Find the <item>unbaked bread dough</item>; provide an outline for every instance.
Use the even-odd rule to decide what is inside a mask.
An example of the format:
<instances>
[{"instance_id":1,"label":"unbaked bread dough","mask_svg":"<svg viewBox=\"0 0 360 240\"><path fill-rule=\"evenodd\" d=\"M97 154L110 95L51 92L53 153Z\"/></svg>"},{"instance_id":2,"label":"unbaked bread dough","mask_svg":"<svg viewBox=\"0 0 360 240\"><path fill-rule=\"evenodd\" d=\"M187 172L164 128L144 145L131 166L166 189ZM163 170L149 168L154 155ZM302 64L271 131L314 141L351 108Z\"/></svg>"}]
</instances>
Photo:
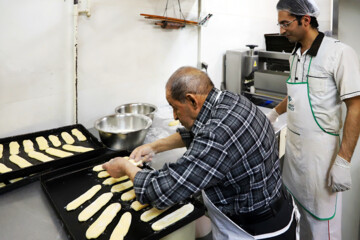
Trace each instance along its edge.
<instances>
[{"instance_id":1,"label":"unbaked bread dough","mask_svg":"<svg viewBox=\"0 0 360 240\"><path fill-rule=\"evenodd\" d=\"M2 188L6 186L6 183L5 185L2 181L0 184L0 188Z\"/></svg>"},{"instance_id":2,"label":"unbaked bread dough","mask_svg":"<svg viewBox=\"0 0 360 240\"><path fill-rule=\"evenodd\" d=\"M24 140L23 143L24 150L27 154L28 153L32 151L34 151L34 146L32 141L30 140Z\"/></svg>"},{"instance_id":3,"label":"unbaked bread dough","mask_svg":"<svg viewBox=\"0 0 360 240\"><path fill-rule=\"evenodd\" d=\"M58 147L62 145L61 144L60 140L57 136L53 135L49 135L49 139L54 147Z\"/></svg>"},{"instance_id":4,"label":"unbaked bread dough","mask_svg":"<svg viewBox=\"0 0 360 240\"><path fill-rule=\"evenodd\" d=\"M110 240L123 240L126 235L127 234L131 224L132 216L130 212L125 212L121 217L118 223L114 229L110 237Z\"/></svg>"},{"instance_id":5,"label":"unbaked bread dough","mask_svg":"<svg viewBox=\"0 0 360 240\"><path fill-rule=\"evenodd\" d=\"M102 171L98 173L98 178L105 178L110 176L110 174L106 171Z\"/></svg>"},{"instance_id":6,"label":"unbaked bread dough","mask_svg":"<svg viewBox=\"0 0 360 240\"><path fill-rule=\"evenodd\" d=\"M148 204L142 204L138 201L134 201L131 205L131 208L135 210L136 211L138 211L150 205Z\"/></svg>"},{"instance_id":7,"label":"unbaked bread dough","mask_svg":"<svg viewBox=\"0 0 360 240\"><path fill-rule=\"evenodd\" d=\"M12 169L7 167L7 166L1 163L0 164L0 173L4 173L12 171Z\"/></svg>"},{"instance_id":8,"label":"unbaked bread dough","mask_svg":"<svg viewBox=\"0 0 360 240\"><path fill-rule=\"evenodd\" d=\"M132 181L129 181L115 185L111 188L111 192L120 192L129 188L133 187L133 183Z\"/></svg>"},{"instance_id":9,"label":"unbaked bread dough","mask_svg":"<svg viewBox=\"0 0 360 240\"><path fill-rule=\"evenodd\" d=\"M0 160L2 158L3 154L3 146L4 145L0 144Z\"/></svg>"},{"instance_id":10,"label":"unbaked bread dough","mask_svg":"<svg viewBox=\"0 0 360 240\"><path fill-rule=\"evenodd\" d=\"M102 166L104 164L100 164L96 166L94 166L92 170L97 172L102 171L104 170Z\"/></svg>"},{"instance_id":11,"label":"unbaked bread dough","mask_svg":"<svg viewBox=\"0 0 360 240\"><path fill-rule=\"evenodd\" d=\"M169 226L182 219L192 212L194 209L194 208L193 204L189 203L188 203L175 211L165 216L159 220L152 224L152 226L151 226L154 231L159 231Z\"/></svg>"},{"instance_id":12,"label":"unbaked bread dough","mask_svg":"<svg viewBox=\"0 0 360 240\"><path fill-rule=\"evenodd\" d=\"M180 123L179 120L176 120L169 122L168 126L176 126Z\"/></svg>"},{"instance_id":13,"label":"unbaked bread dough","mask_svg":"<svg viewBox=\"0 0 360 240\"><path fill-rule=\"evenodd\" d=\"M63 132L62 131L61 136L66 143L69 144L73 144L75 141L73 137L67 132Z\"/></svg>"},{"instance_id":14,"label":"unbaked bread dough","mask_svg":"<svg viewBox=\"0 0 360 240\"><path fill-rule=\"evenodd\" d=\"M74 152L82 152L80 153L87 152L95 149L92 148L80 146L77 146L66 144L62 146L63 149Z\"/></svg>"},{"instance_id":15,"label":"unbaked bread dough","mask_svg":"<svg viewBox=\"0 0 360 240\"><path fill-rule=\"evenodd\" d=\"M12 142L11 141L9 145L10 151L10 155L15 155L19 154L19 150L20 146L18 143L19 142L13 141Z\"/></svg>"},{"instance_id":16,"label":"unbaked bread dough","mask_svg":"<svg viewBox=\"0 0 360 240\"><path fill-rule=\"evenodd\" d=\"M113 193L109 192L107 193L105 193L100 196L93 202L88 206L79 214L78 219L81 222L86 221L89 219L105 205L108 203L113 196Z\"/></svg>"},{"instance_id":17,"label":"unbaked bread dough","mask_svg":"<svg viewBox=\"0 0 360 240\"><path fill-rule=\"evenodd\" d=\"M121 196L121 200L124 201L129 201L136 198L135 192L134 189L131 190L122 194Z\"/></svg>"},{"instance_id":18,"label":"unbaked bread dough","mask_svg":"<svg viewBox=\"0 0 360 240\"><path fill-rule=\"evenodd\" d=\"M141 221L145 222L149 222L150 221L161 214L161 213L165 212L168 208L161 210L158 209L154 207L149 210L148 210L143 213L142 213L140 217Z\"/></svg>"},{"instance_id":19,"label":"unbaked bread dough","mask_svg":"<svg viewBox=\"0 0 360 240\"><path fill-rule=\"evenodd\" d=\"M72 129L71 132L74 136L76 136L79 141L86 141L87 139L83 134L82 132L77 129Z\"/></svg>"},{"instance_id":20,"label":"unbaked bread dough","mask_svg":"<svg viewBox=\"0 0 360 240\"><path fill-rule=\"evenodd\" d=\"M77 208L81 205L86 201L90 199L101 189L101 185L99 184L97 184L84 193L74 200L68 204L67 203L66 210L69 211L73 210Z\"/></svg>"},{"instance_id":21,"label":"unbaked bread dough","mask_svg":"<svg viewBox=\"0 0 360 240\"><path fill-rule=\"evenodd\" d=\"M21 168L25 168L26 167L32 166L32 164L27 161L23 158L17 155L11 155L9 158L11 162L12 162L17 165Z\"/></svg>"},{"instance_id":22,"label":"unbaked bread dough","mask_svg":"<svg viewBox=\"0 0 360 240\"><path fill-rule=\"evenodd\" d=\"M28 153L28 155L29 157L37 160L43 162L47 162L53 160L54 160L54 159L40 152L34 151L32 151Z\"/></svg>"},{"instance_id":23,"label":"unbaked bread dough","mask_svg":"<svg viewBox=\"0 0 360 240\"><path fill-rule=\"evenodd\" d=\"M50 154L51 155L56 156L61 158L71 156L74 154L69 152L68 152L53 148L49 148L45 149L46 153Z\"/></svg>"},{"instance_id":24,"label":"unbaked bread dough","mask_svg":"<svg viewBox=\"0 0 360 240\"><path fill-rule=\"evenodd\" d=\"M90 226L87 230L86 233L86 237L87 239L91 239L98 238L100 234L104 232L106 228L112 221L119 211L120 211L121 207L120 203L113 203L107 207L101 214L97 220L92 224Z\"/></svg>"},{"instance_id":25,"label":"unbaked bread dough","mask_svg":"<svg viewBox=\"0 0 360 240\"><path fill-rule=\"evenodd\" d=\"M119 178L114 178L112 177L108 178L104 181L103 182L104 185L111 185L115 183L123 181L129 179L129 177L127 176L123 176Z\"/></svg>"},{"instance_id":26,"label":"unbaked bread dough","mask_svg":"<svg viewBox=\"0 0 360 240\"><path fill-rule=\"evenodd\" d=\"M42 136L39 137L38 138L37 136L36 141L38 145L40 150L44 150L48 148L49 148L47 140Z\"/></svg>"},{"instance_id":27,"label":"unbaked bread dough","mask_svg":"<svg viewBox=\"0 0 360 240\"><path fill-rule=\"evenodd\" d=\"M23 179L23 177L20 177L15 179L9 180L10 183L14 183L19 181Z\"/></svg>"}]
</instances>

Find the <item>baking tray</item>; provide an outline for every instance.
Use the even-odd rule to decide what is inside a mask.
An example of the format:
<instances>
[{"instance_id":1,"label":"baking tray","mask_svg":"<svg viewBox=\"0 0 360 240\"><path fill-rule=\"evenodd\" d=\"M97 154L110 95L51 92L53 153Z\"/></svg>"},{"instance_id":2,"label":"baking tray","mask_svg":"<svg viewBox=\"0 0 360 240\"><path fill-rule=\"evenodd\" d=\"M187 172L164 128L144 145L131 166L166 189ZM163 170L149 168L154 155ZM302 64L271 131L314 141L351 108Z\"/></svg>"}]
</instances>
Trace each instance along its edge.
<instances>
[{"instance_id":1,"label":"baking tray","mask_svg":"<svg viewBox=\"0 0 360 240\"><path fill-rule=\"evenodd\" d=\"M16 179L6 180L2 182L0 182L0 184L5 184L2 186L0 186L0 195L2 194L18 188L29 184L33 182L38 180L40 176L40 173L35 173L37 174L32 174L32 175L19 178Z\"/></svg>"},{"instance_id":2,"label":"baking tray","mask_svg":"<svg viewBox=\"0 0 360 240\"><path fill-rule=\"evenodd\" d=\"M34 173L42 172L42 171L54 169L54 168L86 160L92 157L97 156L106 150L106 147L81 124L75 124L54 129L46 130L27 134L9 137L0 139L0 144L3 144L3 156L0 160L0 162L13 169L13 171L0 174L0 182L20 177L29 176ZM50 135L58 136L62 144L65 144L60 135L64 131L70 134L72 129L76 128L83 133L83 135L88 139L85 141L79 141L74 135L73 137L75 141L74 145L94 148L94 150L83 153L75 153L71 156L62 158L46 154L45 151L40 151L35 140L36 137L43 136L46 138ZM20 146L19 156L24 158L33 165L25 168L21 168L9 160L10 153L9 152L9 143L16 140ZM42 162L28 157L23 148L22 141L28 139L33 142L35 150L43 153L55 159L48 162ZM49 146L55 148L50 141L48 141ZM61 149L60 145L57 149Z\"/></svg>"},{"instance_id":3,"label":"baking tray","mask_svg":"<svg viewBox=\"0 0 360 240\"><path fill-rule=\"evenodd\" d=\"M115 155L104 155L93 159L93 165L82 168L80 164L74 170L74 166L70 166L57 171L41 176L41 181L42 187L51 204L62 223L70 239L79 240L86 239L85 234L88 228L100 215L103 210L110 204L114 202L121 202L121 209L112 222L107 227L105 231L96 239L103 240L108 239L123 213L130 211L132 215L132 222L128 233L124 239L127 240L148 240L159 239L186 225L205 214L204 206L196 200L191 198L170 208L166 212L149 222L145 223L140 220L140 215L145 211L151 208L151 205L137 212L131 209L130 206L133 201L124 202L120 200L122 192L114 194L113 198L90 219L85 222L78 222L77 218L80 212L103 193L110 192L111 186L102 185L101 190L91 199L75 210L70 212L66 211L65 206L73 200L96 184L100 184L106 179L99 179L96 172L92 171L93 166L107 161L116 156L126 156L123 154L115 153ZM176 223L158 232L154 232L151 228L151 224L158 220L163 216L179 208L190 201L195 206L194 211L184 218ZM151 168L146 165L143 168Z\"/></svg>"}]
</instances>

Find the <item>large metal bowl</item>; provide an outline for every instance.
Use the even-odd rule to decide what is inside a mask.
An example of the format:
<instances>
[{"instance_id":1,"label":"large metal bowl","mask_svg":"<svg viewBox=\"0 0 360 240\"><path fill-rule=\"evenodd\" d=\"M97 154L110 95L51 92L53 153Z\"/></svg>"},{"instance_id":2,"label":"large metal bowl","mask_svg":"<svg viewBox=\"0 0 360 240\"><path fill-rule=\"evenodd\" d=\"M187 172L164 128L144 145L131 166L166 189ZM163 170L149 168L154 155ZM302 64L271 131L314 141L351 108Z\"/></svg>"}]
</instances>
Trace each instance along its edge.
<instances>
[{"instance_id":1,"label":"large metal bowl","mask_svg":"<svg viewBox=\"0 0 360 240\"><path fill-rule=\"evenodd\" d=\"M157 107L154 105L146 103L128 103L130 104L125 104L118 106L115 110L116 113L133 113L142 114L147 116L151 118L151 120L153 120L155 112L157 111Z\"/></svg>"},{"instance_id":2,"label":"large metal bowl","mask_svg":"<svg viewBox=\"0 0 360 240\"><path fill-rule=\"evenodd\" d=\"M148 117L144 115L140 114L114 114L98 119L95 123L95 129L98 130L101 141L109 148L115 150L124 150L131 151L138 146L142 144L148 131L148 130L152 123L152 120Z\"/></svg>"}]
</instances>

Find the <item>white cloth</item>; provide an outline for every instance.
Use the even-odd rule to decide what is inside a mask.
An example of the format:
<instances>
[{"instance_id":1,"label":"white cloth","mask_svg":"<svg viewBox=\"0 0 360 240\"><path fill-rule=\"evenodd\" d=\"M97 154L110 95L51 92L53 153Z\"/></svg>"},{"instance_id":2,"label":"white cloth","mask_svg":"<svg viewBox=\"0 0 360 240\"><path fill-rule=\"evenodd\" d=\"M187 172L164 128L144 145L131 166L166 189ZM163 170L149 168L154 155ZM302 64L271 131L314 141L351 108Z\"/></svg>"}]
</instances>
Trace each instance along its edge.
<instances>
[{"instance_id":1,"label":"white cloth","mask_svg":"<svg viewBox=\"0 0 360 240\"><path fill-rule=\"evenodd\" d=\"M294 206L291 218L287 226L274 232L253 236L248 233L240 227L218 209L209 199L204 191L202 191L202 195L204 203L208 211L208 213L212 223L212 236L214 240L249 240L266 239L281 235L290 229L291 224L295 218L297 222L299 222L300 214L298 209L293 200L293 206ZM296 239L298 240L299 237L298 232L299 226L297 226L297 230Z\"/></svg>"},{"instance_id":2,"label":"white cloth","mask_svg":"<svg viewBox=\"0 0 360 240\"><path fill-rule=\"evenodd\" d=\"M337 155L334 163L330 170L328 182L328 186L331 187L333 192L337 192L349 190L350 189L352 184L351 180L350 163L338 155Z\"/></svg>"},{"instance_id":3,"label":"white cloth","mask_svg":"<svg viewBox=\"0 0 360 240\"><path fill-rule=\"evenodd\" d=\"M328 132L335 132L342 128L341 117L341 101L350 98L360 95L360 64L357 55L353 49L335 39L324 36L316 56L312 58L305 52L302 56L300 48L296 51L291 73L291 82L306 82L309 78L309 97L311 101L313 110L319 124ZM309 74L308 67L311 60L311 66ZM290 57L290 63L292 63L293 57Z\"/></svg>"},{"instance_id":4,"label":"white cloth","mask_svg":"<svg viewBox=\"0 0 360 240\"><path fill-rule=\"evenodd\" d=\"M320 221L315 218L311 215L304 209L300 207L299 210L301 214L300 229L301 229L300 234L300 239L303 240L323 240L321 239L341 240L341 223L342 213L341 215L342 209L342 193L338 193L337 196L338 197L337 202L337 207L336 211L337 213L333 219L325 221Z\"/></svg>"}]
</instances>

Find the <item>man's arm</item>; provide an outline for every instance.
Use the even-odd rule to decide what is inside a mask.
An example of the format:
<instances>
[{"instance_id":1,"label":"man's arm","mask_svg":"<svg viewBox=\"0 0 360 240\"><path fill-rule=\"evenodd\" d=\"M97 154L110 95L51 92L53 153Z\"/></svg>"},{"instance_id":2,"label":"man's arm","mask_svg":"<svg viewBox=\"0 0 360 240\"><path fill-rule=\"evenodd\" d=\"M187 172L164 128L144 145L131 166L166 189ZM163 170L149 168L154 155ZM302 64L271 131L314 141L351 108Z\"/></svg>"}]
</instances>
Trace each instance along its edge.
<instances>
[{"instance_id":1,"label":"man's arm","mask_svg":"<svg viewBox=\"0 0 360 240\"><path fill-rule=\"evenodd\" d=\"M341 146L339 151L339 155L343 158L349 162L350 162L359 136L360 130L360 96L359 96L344 100L345 103L347 107L347 111L343 132L343 136Z\"/></svg>"},{"instance_id":2,"label":"man's arm","mask_svg":"<svg viewBox=\"0 0 360 240\"><path fill-rule=\"evenodd\" d=\"M331 188L333 192L345 191L350 189L352 184L351 178L350 165L351 158L353 154L359 136L360 128L360 96L344 100L347 107L347 113L344 126L342 144L341 142L340 150L330 170L329 175L328 184Z\"/></svg>"},{"instance_id":3,"label":"man's arm","mask_svg":"<svg viewBox=\"0 0 360 240\"><path fill-rule=\"evenodd\" d=\"M286 96L275 108L276 112L280 115L286 112L287 110L287 103L288 97Z\"/></svg>"}]
</instances>

